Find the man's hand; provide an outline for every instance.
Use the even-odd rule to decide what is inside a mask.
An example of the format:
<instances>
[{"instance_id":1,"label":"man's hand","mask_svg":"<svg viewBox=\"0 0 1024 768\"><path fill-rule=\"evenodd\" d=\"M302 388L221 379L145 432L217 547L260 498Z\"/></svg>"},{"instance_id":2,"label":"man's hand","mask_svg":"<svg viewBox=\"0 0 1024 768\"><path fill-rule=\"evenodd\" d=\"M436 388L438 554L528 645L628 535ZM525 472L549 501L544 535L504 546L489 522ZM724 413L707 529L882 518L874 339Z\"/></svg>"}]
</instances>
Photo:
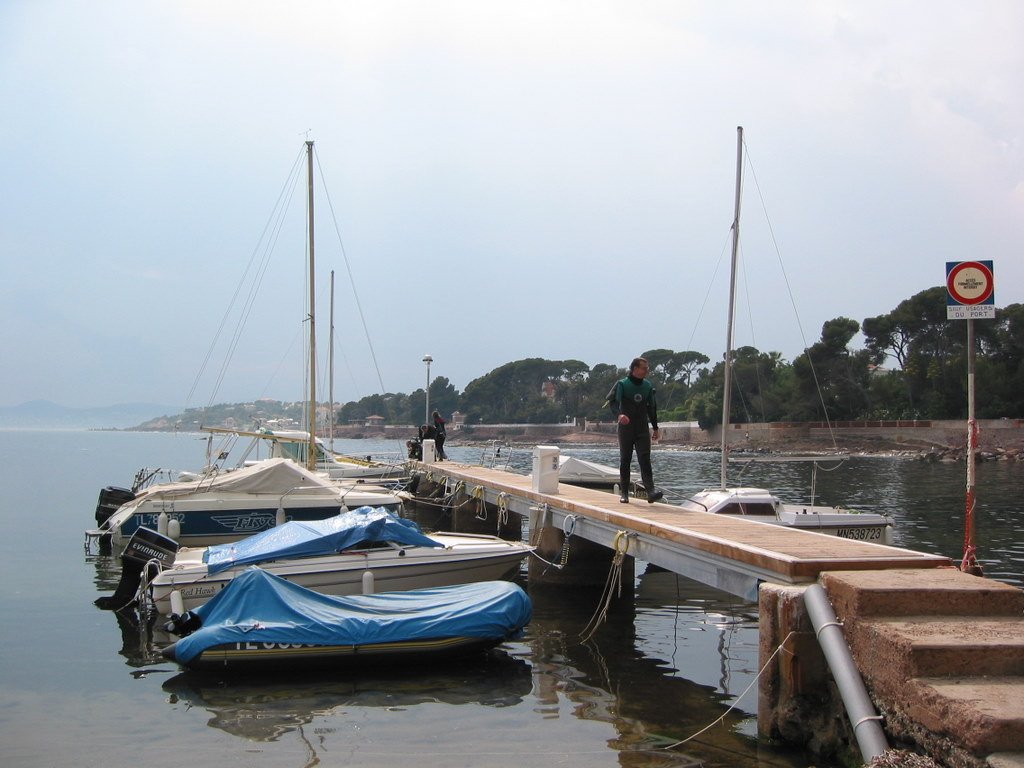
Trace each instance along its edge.
<instances>
[{"instance_id":1,"label":"man's hand","mask_svg":"<svg viewBox=\"0 0 1024 768\"><path fill-rule=\"evenodd\" d=\"M617 419L617 423L623 425L629 425L630 421L628 416L624 414L620 414Z\"/></svg>"}]
</instances>

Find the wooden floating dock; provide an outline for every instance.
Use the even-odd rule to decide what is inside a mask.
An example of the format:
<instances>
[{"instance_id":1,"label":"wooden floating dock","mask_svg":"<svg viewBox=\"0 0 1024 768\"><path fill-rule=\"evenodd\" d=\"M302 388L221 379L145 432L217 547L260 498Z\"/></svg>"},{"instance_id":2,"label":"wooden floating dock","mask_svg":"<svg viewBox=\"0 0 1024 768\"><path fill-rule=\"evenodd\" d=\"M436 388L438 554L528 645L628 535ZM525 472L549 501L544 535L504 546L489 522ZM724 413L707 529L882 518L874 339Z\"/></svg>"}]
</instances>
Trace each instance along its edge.
<instances>
[{"instance_id":1,"label":"wooden floating dock","mask_svg":"<svg viewBox=\"0 0 1024 768\"><path fill-rule=\"evenodd\" d=\"M432 479L461 483L467 496L475 496L531 518L531 528L556 527L606 547L622 546L620 531L630 535L627 554L752 601L757 601L757 585L765 580L784 584L805 584L815 582L823 572L950 567L949 558L895 547L817 534L744 518L689 511L667 503L649 503L641 499L631 499L629 505L621 504L616 496L608 492L559 483L557 493L535 492L533 478L502 470L445 461L439 464L418 464L416 468Z\"/></svg>"},{"instance_id":2,"label":"wooden floating dock","mask_svg":"<svg viewBox=\"0 0 1024 768\"><path fill-rule=\"evenodd\" d=\"M818 581L825 587L874 703L884 714L886 732L949 764L994 768L1024 768L1024 590L961 572L946 557L793 529L739 517L693 512L668 504L632 498L627 506L611 493L558 483L556 493L540 493L535 478L501 470L445 461L441 464L416 464L415 469L429 479L457 486L468 497L529 517L531 541L552 532L555 539L577 537L622 552L648 562L759 604L761 678L759 684L758 731L767 738L809 737L839 720L842 707L830 683L817 637L803 605L803 587ZM852 731L847 731L846 744L853 744Z\"/></svg>"}]
</instances>

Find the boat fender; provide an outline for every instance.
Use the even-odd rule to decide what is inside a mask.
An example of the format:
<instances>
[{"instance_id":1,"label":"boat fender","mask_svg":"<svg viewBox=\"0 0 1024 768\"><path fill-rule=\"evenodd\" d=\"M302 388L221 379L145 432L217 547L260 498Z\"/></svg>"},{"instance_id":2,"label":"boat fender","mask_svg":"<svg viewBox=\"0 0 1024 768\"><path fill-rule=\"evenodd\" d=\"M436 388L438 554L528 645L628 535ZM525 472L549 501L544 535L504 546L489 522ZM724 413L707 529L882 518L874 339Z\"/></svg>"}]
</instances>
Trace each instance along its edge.
<instances>
[{"instance_id":1,"label":"boat fender","mask_svg":"<svg viewBox=\"0 0 1024 768\"><path fill-rule=\"evenodd\" d=\"M172 518L168 520L167 529L167 536L175 541L180 541L181 523L177 518Z\"/></svg>"},{"instance_id":2,"label":"boat fender","mask_svg":"<svg viewBox=\"0 0 1024 768\"><path fill-rule=\"evenodd\" d=\"M166 511L161 511L158 516L157 527L157 532L166 537L168 530L168 517Z\"/></svg>"},{"instance_id":3,"label":"boat fender","mask_svg":"<svg viewBox=\"0 0 1024 768\"><path fill-rule=\"evenodd\" d=\"M286 519L283 505L279 505L276 512L275 519L275 526L282 526Z\"/></svg>"},{"instance_id":4,"label":"boat fender","mask_svg":"<svg viewBox=\"0 0 1024 768\"><path fill-rule=\"evenodd\" d=\"M362 573L362 594L373 594L375 590L374 581L374 573L368 569Z\"/></svg>"}]
</instances>

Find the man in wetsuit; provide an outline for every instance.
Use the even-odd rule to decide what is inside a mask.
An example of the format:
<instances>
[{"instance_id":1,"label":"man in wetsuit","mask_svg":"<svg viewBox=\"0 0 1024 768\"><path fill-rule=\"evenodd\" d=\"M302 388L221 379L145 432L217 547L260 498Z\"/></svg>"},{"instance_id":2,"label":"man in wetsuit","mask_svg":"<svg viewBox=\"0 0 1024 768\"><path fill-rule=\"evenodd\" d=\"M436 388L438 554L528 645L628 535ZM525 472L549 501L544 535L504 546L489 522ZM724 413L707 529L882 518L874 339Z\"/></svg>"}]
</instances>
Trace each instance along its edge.
<instances>
[{"instance_id":1,"label":"man in wetsuit","mask_svg":"<svg viewBox=\"0 0 1024 768\"><path fill-rule=\"evenodd\" d=\"M663 492L655 488L650 455L653 429L653 439L657 441L659 434L655 388L646 378L649 368L648 360L638 357L631 362L629 375L617 381L607 397L608 404L617 422L617 431L620 456L620 503L629 503L628 488L632 455L635 449L648 502L653 503L663 498Z\"/></svg>"}]
</instances>

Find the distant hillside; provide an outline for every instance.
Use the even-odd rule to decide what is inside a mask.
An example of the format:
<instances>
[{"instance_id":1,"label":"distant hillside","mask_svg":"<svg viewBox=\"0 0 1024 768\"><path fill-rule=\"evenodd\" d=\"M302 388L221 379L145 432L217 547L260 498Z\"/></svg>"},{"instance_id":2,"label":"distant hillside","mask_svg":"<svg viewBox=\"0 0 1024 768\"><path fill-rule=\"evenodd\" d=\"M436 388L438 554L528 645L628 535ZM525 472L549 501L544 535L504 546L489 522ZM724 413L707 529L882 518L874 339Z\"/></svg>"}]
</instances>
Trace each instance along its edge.
<instances>
[{"instance_id":1,"label":"distant hillside","mask_svg":"<svg viewBox=\"0 0 1024 768\"><path fill-rule=\"evenodd\" d=\"M125 429L165 414L175 414L181 412L181 407L147 403L131 403L93 408L70 408L47 401L32 401L13 406L0 406L0 428L20 428L107 429Z\"/></svg>"}]
</instances>

